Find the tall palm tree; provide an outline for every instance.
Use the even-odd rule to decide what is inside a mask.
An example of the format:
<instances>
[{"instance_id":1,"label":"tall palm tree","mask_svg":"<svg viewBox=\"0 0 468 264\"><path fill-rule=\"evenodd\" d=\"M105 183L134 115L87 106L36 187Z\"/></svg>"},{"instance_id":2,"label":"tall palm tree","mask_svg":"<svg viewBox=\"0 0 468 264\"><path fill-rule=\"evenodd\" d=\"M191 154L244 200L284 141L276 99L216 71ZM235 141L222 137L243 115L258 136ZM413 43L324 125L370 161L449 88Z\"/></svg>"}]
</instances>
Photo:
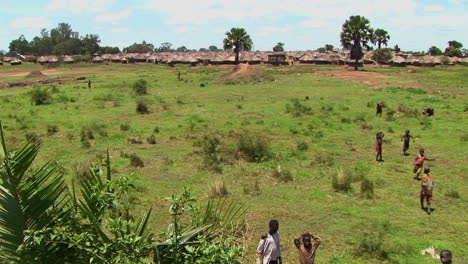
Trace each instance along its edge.
<instances>
[{"instance_id":1,"label":"tall palm tree","mask_svg":"<svg viewBox=\"0 0 468 264\"><path fill-rule=\"evenodd\" d=\"M340 36L341 40L341 43L344 48L351 48L350 58L355 60L355 70L359 69L358 68L358 62L364 55L363 51L363 47L370 49L369 43L372 42L373 36L373 30L370 26L370 22L367 18L357 15L359 16L352 16L347 20L345 22L342 27L342 31Z\"/></svg>"},{"instance_id":2,"label":"tall palm tree","mask_svg":"<svg viewBox=\"0 0 468 264\"><path fill-rule=\"evenodd\" d=\"M382 29L376 29L374 33L375 41L378 45L378 49L381 49L381 44L384 44L386 47L388 43L387 43L390 38L390 37L387 31Z\"/></svg>"},{"instance_id":3,"label":"tall palm tree","mask_svg":"<svg viewBox=\"0 0 468 264\"><path fill-rule=\"evenodd\" d=\"M223 42L225 50L234 48L234 52L236 53L235 61L237 65L239 62L239 52L242 51L249 51L252 49L253 43L250 37L244 28L232 28L230 32L226 32L226 37Z\"/></svg>"}]
</instances>

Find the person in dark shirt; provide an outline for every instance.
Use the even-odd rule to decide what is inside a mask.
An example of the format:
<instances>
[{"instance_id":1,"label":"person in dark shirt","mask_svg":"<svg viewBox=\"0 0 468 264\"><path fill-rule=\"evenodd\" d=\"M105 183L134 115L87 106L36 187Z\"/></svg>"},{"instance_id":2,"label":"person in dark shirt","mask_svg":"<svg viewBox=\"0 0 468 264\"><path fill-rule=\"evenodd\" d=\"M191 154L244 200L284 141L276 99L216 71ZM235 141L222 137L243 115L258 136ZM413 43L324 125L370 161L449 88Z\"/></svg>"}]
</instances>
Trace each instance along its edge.
<instances>
[{"instance_id":1,"label":"person in dark shirt","mask_svg":"<svg viewBox=\"0 0 468 264\"><path fill-rule=\"evenodd\" d=\"M404 141L403 146L403 153L406 157L408 155L407 150L409 149L410 141L411 137L412 138L414 143L414 138L411 136L410 131L411 130L406 130L405 134L402 137L402 141Z\"/></svg>"},{"instance_id":2,"label":"person in dark shirt","mask_svg":"<svg viewBox=\"0 0 468 264\"><path fill-rule=\"evenodd\" d=\"M382 162L383 161L382 156L382 148L384 133L381 131L379 131L376 135L376 150L377 154L376 155L376 161Z\"/></svg>"},{"instance_id":3,"label":"person in dark shirt","mask_svg":"<svg viewBox=\"0 0 468 264\"><path fill-rule=\"evenodd\" d=\"M376 109L376 116L382 116L383 109L383 105L382 103L378 103Z\"/></svg>"}]
</instances>

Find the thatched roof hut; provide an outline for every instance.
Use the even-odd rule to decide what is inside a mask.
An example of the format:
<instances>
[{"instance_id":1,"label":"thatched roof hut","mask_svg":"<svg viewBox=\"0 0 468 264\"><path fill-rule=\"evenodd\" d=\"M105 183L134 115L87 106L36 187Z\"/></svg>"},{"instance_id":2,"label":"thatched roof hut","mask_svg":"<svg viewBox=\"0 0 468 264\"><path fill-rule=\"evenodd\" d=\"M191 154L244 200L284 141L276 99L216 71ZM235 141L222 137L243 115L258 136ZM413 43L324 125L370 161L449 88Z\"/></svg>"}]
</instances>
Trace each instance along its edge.
<instances>
[{"instance_id":1,"label":"thatched roof hut","mask_svg":"<svg viewBox=\"0 0 468 264\"><path fill-rule=\"evenodd\" d=\"M103 63L104 61L104 60L101 56L97 56L92 59L92 63Z\"/></svg>"},{"instance_id":2,"label":"thatched roof hut","mask_svg":"<svg viewBox=\"0 0 468 264\"><path fill-rule=\"evenodd\" d=\"M37 62L41 63L39 64L52 63L58 63L59 61L58 57L56 56L42 56L38 58Z\"/></svg>"},{"instance_id":3,"label":"thatched roof hut","mask_svg":"<svg viewBox=\"0 0 468 264\"><path fill-rule=\"evenodd\" d=\"M75 61L71 56L67 55L65 57L64 55L63 62L66 63L74 63Z\"/></svg>"}]
</instances>

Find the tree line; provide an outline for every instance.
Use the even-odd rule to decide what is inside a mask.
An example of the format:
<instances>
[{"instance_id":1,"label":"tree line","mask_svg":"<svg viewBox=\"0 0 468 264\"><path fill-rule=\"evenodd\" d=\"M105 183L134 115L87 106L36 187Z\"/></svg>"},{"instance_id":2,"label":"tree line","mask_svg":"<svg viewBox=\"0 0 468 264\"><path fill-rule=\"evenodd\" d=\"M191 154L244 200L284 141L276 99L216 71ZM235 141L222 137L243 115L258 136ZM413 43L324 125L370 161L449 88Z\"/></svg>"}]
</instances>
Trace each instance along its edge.
<instances>
[{"instance_id":1,"label":"tree line","mask_svg":"<svg viewBox=\"0 0 468 264\"><path fill-rule=\"evenodd\" d=\"M145 41L139 43L135 43L121 50L117 47L107 46L100 46L100 37L96 34L87 34L81 37L79 32L74 31L69 23L59 23L57 27L50 30L42 29L39 36L34 37L30 42L22 35L17 39L11 41L9 45L9 51L6 55L34 55L38 56L45 55L88 55L103 54L107 53L111 54L122 53L173 52L206 51L213 51L232 50L236 52L237 56L239 51L250 51L253 46L253 42L245 29L241 28L232 28L230 32L226 32L226 37L223 43L223 49L220 49L216 46L212 45L207 48L194 49L190 49L185 46L181 46L176 48L169 42L162 42L159 47ZM343 25L342 31L340 35L340 40L343 47L351 50L352 59L363 57L363 47L367 50L373 50L372 43L378 50L387 45L390 38L389 33L383 29L371 29L369 20L362 16L352 16ZM463 44L455 40L448 41L448 46L444 52L439 48L435 46L431 46L428 51L416 52L410 51L406 53L424 55L436 55L457 56L459 57L468 56L468 49L462 49ZM285 51L285 43L279 42L271 49L276 52L281 52ZM317 49L320 52L332 51L335 47L330 44L326 44L325 46ZM392 51L400 52L400 48L396 44ZM0 51L0 55L5 55L5 53Z\"/></svg>"}]
</instances>

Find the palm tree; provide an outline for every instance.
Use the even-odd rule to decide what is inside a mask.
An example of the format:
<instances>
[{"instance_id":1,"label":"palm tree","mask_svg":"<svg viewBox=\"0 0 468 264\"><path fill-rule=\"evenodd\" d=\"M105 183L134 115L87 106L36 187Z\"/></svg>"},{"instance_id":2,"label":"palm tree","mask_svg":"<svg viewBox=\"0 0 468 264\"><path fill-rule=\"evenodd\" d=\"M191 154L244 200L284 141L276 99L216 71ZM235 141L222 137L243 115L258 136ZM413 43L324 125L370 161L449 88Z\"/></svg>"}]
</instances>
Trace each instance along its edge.
<instances>
[{"instance_id":1,"label":"palm tree","mask_svg":"<svg viewBox=\"0 0 468 264\"><path fill-rule=\"evenodd\" d=\"M369 42L372 42L373 36L373 30L370 26L370 21L366 18L362 16L350 16L349 20L346 20L342 27L341 38L341 43L344 48L351 48L350 58L355 60L355 70L359 69L358 68L358 61L364 56L362 49L363 46L368 49L370 49Z\"/></svg>"},{"instance_id":2,"label":"palm tree","mask_svg":"<svg viewBox=\"0 0 468 264\"><path fill-rule=\"evenodd\" d=\"M253 43L250 37L247 33L244 28L232 28L230 32L226 32L226 36L228 36L223 40L224 48L225 50L234 48L234 52L236 53L235 61L237 65L239 61L239 52L242 51L249 51L252 49Z\"/></svg>"},{"instance_id":3,"label":"palm tree","mask_svg":"<svg viewBox=\"0 0 468 264\"><path fill-rule=\"evenodd\" d=\"M378 49L381 49L381 44L383 44L386 46L387 46L387 42L390 38L387 31L382 29L376 29L374 34L375 36L375 41L378 45Z\"/></svg>"},{"instance_id":4,"label":"palm tree","mask_svg":"<svg viewBox=\"0 0 468 264\"><path fill-rule=\"evenodd\" d=\"M25 257L18 253L18 249L23 242L25 238L27 230L39 230L53 225L58 219L66 217L70 212L66 205L71 201L67 198L66 191L66 186L63 177L57 165L53 163L48 163L40 168L35 170L31 170L31 166L39 151L39 144L30 141L18 151L10 153L7 148L3 133L3 129L0 121L0 141L3 158L0 154L0 176L1 180L0 189L0 263L27 263ZM55 252L52 248L49 252Z\"/></svg>"}]
</instances>

